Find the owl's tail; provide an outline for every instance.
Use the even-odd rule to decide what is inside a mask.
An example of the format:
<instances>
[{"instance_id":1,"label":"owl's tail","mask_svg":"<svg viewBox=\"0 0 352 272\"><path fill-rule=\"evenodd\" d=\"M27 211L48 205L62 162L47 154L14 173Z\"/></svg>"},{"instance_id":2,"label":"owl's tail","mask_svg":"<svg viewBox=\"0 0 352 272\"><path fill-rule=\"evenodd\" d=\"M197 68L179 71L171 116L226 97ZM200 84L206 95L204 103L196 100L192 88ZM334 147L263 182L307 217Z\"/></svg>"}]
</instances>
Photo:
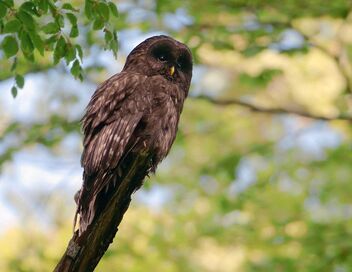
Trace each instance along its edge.
<instances>
[{"instance_id":1,"label":"owl's tail","mask_svg":"<svg viewBox=\"0 0 352 272\"><path fill-rule=\"evenodd\" d=\"M97 198L95 198L90 201L88 208L84 210L80 211L77 209L79 209L77 206L77 208L74 220L74 231L76 226L78 217L79 217L79 226L78 230L79 232L79 236L81 236L81 234L87 230L88 226L92 223L96 213L95 210L95 199Z\"/></svg>"},{"instance_id":2,"label":"owl's tail","mask_svg":"<svg viewBox=\"0 0 352 272\"><path fill-rule=\"evenodd\" d=\"M89 225L93 222L95 215L97 211L97 194L94 193L94 184L97 184L99 181L97 176L90 176L85 173L83 175L83 184L81 189L76 193L74 198L77 206L74 218L74 222L73 227L75 232L77 222L79 217L79 226L78 230L79 232L79 236L86 231Z\"/></svg>"},{"instance_id":3,"label":"owl's tail","mask_svg":"<svg viewBox=\"0 0 352 272\"><path fill-rule=\"evenodd\" d=\"M118 182L119 176L111 174L106 174L101 177L98 175L90 176L84 175L84 180L82 188L75 194L75 201L77 205L76 213L75 214L73 227L75 232L76 225L79 217L79 237L84 232L85 232L95 219L96 215L104 209L111 195L119 186ZM100 185L104 184L104 186Z\"/></svg>"},{"instance_id":4,"label":"owl's tail","mask_svg":"<svg viewBox=\"0 0 352 272\"><path fill-rule=\"evenodd\" d=\"M77 206L74 218L73 231L75 232L78 219L79 217L79 226L78 230L79 232L79 236L84 232L87 230L88 226L92 223L96 213L96 196L92 196L89 200L88 202L84 202L88 205L83 205L82 200L83 198L84 200L83 193L83 188L76 193L75 198Z\"/></svg>"}]
</instances>

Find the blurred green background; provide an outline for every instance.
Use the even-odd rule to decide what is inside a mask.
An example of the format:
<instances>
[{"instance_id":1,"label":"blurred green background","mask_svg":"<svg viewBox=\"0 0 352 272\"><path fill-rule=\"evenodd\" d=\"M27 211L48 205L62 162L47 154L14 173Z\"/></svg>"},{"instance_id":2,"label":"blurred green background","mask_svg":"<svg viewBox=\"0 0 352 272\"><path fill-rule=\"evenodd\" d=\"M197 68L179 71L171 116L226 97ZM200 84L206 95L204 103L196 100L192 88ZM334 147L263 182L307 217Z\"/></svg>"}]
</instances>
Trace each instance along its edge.
<instances>
[{"instance_id":1,"label":"blurred green background","mask_svg":"<svg viewBox=\"0 0 352 272\"><path fill-rule=\"evenodd\" d=\"M116 1L119 15L110 18L109 25L117 30L119 48L117 61L111 51L104 51L104 36L102 31L92 31L84 11L84 1L70 1L76 11L80 35L71 39L83 48L83 81L74 81L64 60L53 66L51 52L41 55L36 50L34 63L17 53L17 73L24 75L25 83L14 99L11 94L14 72L10 72L11 61L1 52L0 73L0 271L51 271L61 256L72 233L72 224L75 207L73 196L81 184L80 154L82 150L79 121L90 98L98 83L121 70L126 56L134 46L149 36L164 33L188 44L194 55L195 66L192 87L182 115L177 139L169 156L136 194L113 243L97 267L97 271L352 271L352 155L351 150L352 128L352 2L347 0L217 1ZM38 18L38 26L48 22L48 18ZM15 1L16 8L24 1ZM54 4L60 7L64 1L59 1ZM10 20L11 14L0 20Z\"/></svg>"}]
</instances>

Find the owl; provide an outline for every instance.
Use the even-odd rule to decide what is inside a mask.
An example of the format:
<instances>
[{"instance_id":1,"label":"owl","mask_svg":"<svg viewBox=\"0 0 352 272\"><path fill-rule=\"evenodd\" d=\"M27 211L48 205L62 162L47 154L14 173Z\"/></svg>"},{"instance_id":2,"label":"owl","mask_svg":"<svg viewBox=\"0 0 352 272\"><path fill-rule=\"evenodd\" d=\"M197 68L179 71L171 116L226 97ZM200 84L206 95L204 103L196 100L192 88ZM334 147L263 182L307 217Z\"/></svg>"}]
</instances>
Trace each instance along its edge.
<instances>
[{"instance_id":1,"label":"owl","mask_svg":"<svg viewBox=\"0 0 352 272\"><path fill-rule=\"evenodd\" d=\"M77 207L76 215L79 215L79 234L82 234L93 221L96 215L107 202L107 198L117 189L121 181L122 173L129 166L128 161L136 157L141 152L147 152L151 158L147 170L142 173L142 180L150 172L154 172L157 166L167 155L175 139L179 120L185 99L188 93L192 76L192 57L191 52L187 46L168 36L161 35L149 38L141 43L131 51L121 72L112 76L100 85L91 98L82 121L82 128L84 136L81 163L84 170L82 187L75 196Z\"/></svg>"}]
</instances>

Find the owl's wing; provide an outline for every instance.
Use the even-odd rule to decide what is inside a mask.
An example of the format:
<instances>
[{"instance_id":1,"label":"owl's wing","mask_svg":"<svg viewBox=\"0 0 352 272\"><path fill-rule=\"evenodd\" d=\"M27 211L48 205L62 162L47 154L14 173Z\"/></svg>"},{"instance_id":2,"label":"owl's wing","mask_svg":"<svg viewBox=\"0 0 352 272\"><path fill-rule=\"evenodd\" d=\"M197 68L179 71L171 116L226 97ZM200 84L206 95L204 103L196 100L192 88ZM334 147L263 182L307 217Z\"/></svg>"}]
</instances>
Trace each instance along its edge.
<instances>
[{"instance_id":1,"label":"owl's wing","mask_svg":"<svg viewBox=\"0 0 352 272\"><path fill-rule=\"evenodd\" d=\"M143 115L143 109L141 103L138 103L132 94L136 91L143 93L143 84L146 77L142 75L129 73L121 73L112 77L99 86L88 105L86 112L82 120L84 136L84 148L81 160L81 163L84 169L84 180L83 185L77 196L77 209L76 214L80 214L80 233L82 233L92 221L96 212L97 206L97 195L109 186L115 176L114 169L125 154L130 139L135 129ZM75 217L74 226L76 221L76 216Z\"/></svg>"},{"instance_id":2,"label":"owl's wing","mask_svg":"<svg viewBox=\"0 0 352 272\"><path fill-rule=\"evenodd\" d=\"M128 73L121 73L112 77L99 86L87 107L86 113L82 120L83 126L84 140L83 142L84 148L81 160L85 173L89 175L105 169L112 165L117 166L112 162L117 162L122 155L126 145L141 117L143 113L141 108L136 107L134 99L128 99L135 90L141 88L145 79L143 75Z\"/></svg>"},{"instance_id":3,"label":"owl's wing","mask_svg":"<svg viewBox=\"0 0 352 272\"><path fill-rule=\"evenodd\" d=\"M86 112L82 120L84 136L84 147L89 143L90 139L100 131L103 126L111 122L114 118L113 114L121 108L122 102L134 92L144 81L146 77L142 75L138 74L122 72L113 76L101 84L94 93L86 109Z\"/></svg>"}]
</instances>

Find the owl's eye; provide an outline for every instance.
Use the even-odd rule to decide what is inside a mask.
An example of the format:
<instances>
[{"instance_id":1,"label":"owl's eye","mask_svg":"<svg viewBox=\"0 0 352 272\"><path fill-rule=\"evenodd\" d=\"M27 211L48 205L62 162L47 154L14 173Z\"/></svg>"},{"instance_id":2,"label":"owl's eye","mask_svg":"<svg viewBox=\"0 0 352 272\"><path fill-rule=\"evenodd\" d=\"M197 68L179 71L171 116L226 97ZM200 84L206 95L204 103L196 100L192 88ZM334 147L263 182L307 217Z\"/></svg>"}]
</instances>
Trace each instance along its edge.
<instances>
[{"instance_id":1,"label":"owl's eye","mask_svg":"<svg viewBox=\"0 0 352 272\"><path fill-rule=\"evenodd\" d=\"M161 54L156 57L161 61L166 61L166 56L163 54Z\"/></svg>"},{"instance_id":2,"label":"owl's eye","mask_svg":"<svg viewBox=\"0 0 352 272\"><path fill-rule=\"evenodd\" d=\"M185 70L189 70L189 69L192 65L189 59L186 55L181 55L177 60L177 67L180 69Z\"/></svg>"},{"instance_id":3,"label":"owl's eye","mask_svg":"<svg viewBox=\"0 0 352 272\"><path fill-rule=\"evenodd\" d=\"M183 65L180 61L176 61L178 62L176 63L178 68L181 69L182 69Z\"/></svg>"}]
</instances>

